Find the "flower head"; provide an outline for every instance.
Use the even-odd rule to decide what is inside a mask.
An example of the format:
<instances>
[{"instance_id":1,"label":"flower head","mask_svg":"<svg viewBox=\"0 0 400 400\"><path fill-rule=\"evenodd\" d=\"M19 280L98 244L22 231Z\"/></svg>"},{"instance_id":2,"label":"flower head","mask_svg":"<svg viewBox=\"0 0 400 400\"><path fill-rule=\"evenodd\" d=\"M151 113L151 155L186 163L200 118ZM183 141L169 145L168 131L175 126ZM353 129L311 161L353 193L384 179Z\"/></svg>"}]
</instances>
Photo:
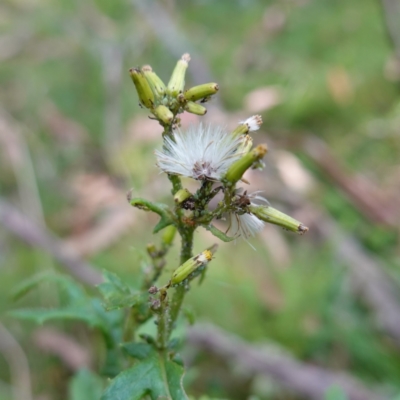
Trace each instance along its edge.
<instances>
[{"instance_id":1,"label":"flower head","mask_svg":"<svg viewBox=\"0 0 400 400\"><path fill-rule=\"evenodd\" d=\"M238 238L242 238L247 240L261 231L264 227L264 223L251 213L239 214L233 212L229 214L229 227L227 231L227 234L233 237Z\"/></svg>"},{"instance_id":2,"label":"flower head","mask_svg":"<svg viewBox=\"0 0 400 400\"><path fill-rule=\"evenodd\" d=\"M259 203L264 203L269 204L268 200L259 195L260 191L258 191L248 194L246 190L242 193L243 189L237 189L232 203L234 207L228 216L229 226L227 232L229 235L237 238L241 237L246 240L260 232L263 228L265 224L255 215L248 211L248 206L255 206Z\"/></svg>"},{"instance_id":3,"label":"flower head","mask_svg":"<svg viewBox=\"0 0 400 400\"><path fill-rule=\"evenodd\" d=\"M169 137L165 138L164 147L162 151L156 151L157 164L160 169L167 173L185 176L200 180L208 179L218 181L224 176L228 169L232 164L243 156L243 150L238 150L244 138L234 136L226 133L222 128L211 126L203 127L201 124L197 126L191 126L187 132L176 131L173 138Z\"/></svg>"},{"instance_id":4,"label":"flower head","mask_svg":"<svg viewBox=\"0 0 400 400\"><path fill-rule=\"evenodd\" d=\"M259 115L255 115L251 117L250 117L243 121L240 121L240 124L246 125L249 132L255 131L259 130L261 125L262 125L262 117Z\"/></svg>"}]
</instances>

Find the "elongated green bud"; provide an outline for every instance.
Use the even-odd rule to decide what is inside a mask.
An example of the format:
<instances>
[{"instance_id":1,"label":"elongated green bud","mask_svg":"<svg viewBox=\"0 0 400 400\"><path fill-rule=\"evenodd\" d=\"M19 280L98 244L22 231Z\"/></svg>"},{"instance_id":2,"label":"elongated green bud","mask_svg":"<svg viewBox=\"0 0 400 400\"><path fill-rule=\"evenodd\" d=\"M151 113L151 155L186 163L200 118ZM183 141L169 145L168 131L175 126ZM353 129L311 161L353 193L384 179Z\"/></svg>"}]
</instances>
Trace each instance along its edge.
<instances>
[{"instance_id":1,"label":"elongated green bud","mask_svg":"<svg viewBox=\"0 0 400 400\"><path fill-rule=\"evenodd\" d=\"M290 231L296 232L302 234L306 233L309 229L300 222L291 217L284 213L270 206L263 206L249 205L248 208L250 212L256 216L261 220L265 222L274 224L282 227Z\"/></svg>"},{"instance_id":2,"label":"elongated green bud","mask_svg":"<svg viewBox=\"0 0 400 400\"><path fill-rule=\"evenodd\" d=\"M201 105L197 103L190 101L189 100L185 106L185 110L190 113L198 115L205 115L207 111L207 109Z\"/></svg>"},{"instance_id":3,"label":"elongated green bud","mask_svg":"<svg viewBox=\"0 0 400 400\"><path fill-rule=\"evenodd\" d=\"M206 83L208 84L204 84L193 87L187 90L184 94L185 99L194 102L201 99L207 98L210 96L216 94L219 89L219 87L217 83Z\"/></svg>"},{"instance_id":4,"label":"elongated green bud","mask_svg":"<svg viewBox=\"0 0 400 400\"><path fill-rule=\"evenodd\" d=\"M174 117L173 113L165 106L163 105L159 105L152 111L155 116L165 124L168 125L171 123Z\"/></svg>"},{"instance_id":5,"label":"elongated green bud","mask_svg":"<svg viewBox=\"0 0 400 400\"><path fill-rule=\"evenodd\" d=\"M267 145L262 144L259 145L241 158L232 164L229 168L225 176L225 180L231 183L235 183L241 179L245 171L252 166L253 163L261 159L267 152Z\"/></svg>"},{"instance_id":6,"label":"elongated green bud","mask_svg":"<svg viewBox=\"0 0 400 400\"><path fill-rule=\"evenodd\" d=\"M190 55L186 52L177 63L171 77L167 87L167 91L172 97L176 97L178 94L184 90L185 80L185 76L186 70L188 66L188 62L190 61Z\"/></svg>"},{"instance_id":7,"label":"elongated green bud","mask_svg":"<svg viewBox=\"0 0 400 400\"><path fill-rule=\"evenodd\" d=\"M142 67L142 69L143 73L147 80L155 95L157 99L161 100L164 96L166 92L166 87L164 83L152 69L151 65L146 65Z\"/></svg>"},{"instance_id":8,"label":"elongated green bud","mask_svg":"<svg viewBox=\"0 0 400 400\"><path fill-rule=\"evenodd\" d=\"M164 245L169 246L171 245L174 239L176 232L177 229L176 228L174 225L170 225L164 229L162 237L162 241Z\"/></svg>"},{"instance_id":9,"label":"elongated green bud","mask_svg":"<svg viewBox=\"0 0 400 400\"><path fill-rule=\"evenodd\" d=\"M142 71L136 68L133 68L129 70L132 79L137 91L140 101L144 106L148 108L152 108L154 103L154 95L152 90L149 84Z\"/></svg>"},{"instance_id":10,"label":"elongated green bud","mask_svg":"<svg viewBox=\"0 0 400 400\"><path fill-rule=\"evenodd\" d=\"M175 270L172 276L170 283L171 286L175 286L181 284L186 280L190 280L194 278L200 274L204 269L208 263L212 258L213 253L209 250L204 250L203 252L191 258Z\"/></svg>"},{"instance_id":11,"label":"elongated green bud","mask_svg":"<svg viewBox=\"0 0 400 400\"><path fill-rule=\"evenodd\" d=\"M189 190L185 188L176 192L174 196L174 200L176 204L180 204L186 200L192 195L189 191Z\"/></svg>"},{"instance_id":12,"label":"elongated green bud","mask_svg":"<svg viewBox=\"0 0 400 400\"><path fill-rule=\"evenodd\" d=\"M232 133L232 135L236 137L242 135L247 134L250 132L255 131L259 129L263 121L262 122L262 117L259 115L255 115L243 121L242 120Z\"/></svg>"}]
</instances>

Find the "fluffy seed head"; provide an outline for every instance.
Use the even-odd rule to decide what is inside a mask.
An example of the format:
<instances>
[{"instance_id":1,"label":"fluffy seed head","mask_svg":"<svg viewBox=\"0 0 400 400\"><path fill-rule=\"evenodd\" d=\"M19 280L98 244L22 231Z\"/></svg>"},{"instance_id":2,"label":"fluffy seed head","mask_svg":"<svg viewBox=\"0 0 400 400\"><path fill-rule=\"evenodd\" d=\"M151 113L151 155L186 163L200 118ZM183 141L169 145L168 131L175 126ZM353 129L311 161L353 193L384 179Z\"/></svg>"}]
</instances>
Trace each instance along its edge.
<instances>
[{"instance_id":1,"label":"fluffy seed head","mask_svg":"<svg viewBox=\"0 0 400 400\"><path fill-rule=\"evenodd\" d=\"M166 137L163 150L155 152L157 159L157 165L162 171L173 174L190 177L199 180L207 179L217 181L221 179L232 164L243 156L243 151L238 150L241 144L243 139L226 133L222 128L211 126L204 127L201 125L189 127L188 132L176 131L173 138Z\"/></svg>"}]
</instances>

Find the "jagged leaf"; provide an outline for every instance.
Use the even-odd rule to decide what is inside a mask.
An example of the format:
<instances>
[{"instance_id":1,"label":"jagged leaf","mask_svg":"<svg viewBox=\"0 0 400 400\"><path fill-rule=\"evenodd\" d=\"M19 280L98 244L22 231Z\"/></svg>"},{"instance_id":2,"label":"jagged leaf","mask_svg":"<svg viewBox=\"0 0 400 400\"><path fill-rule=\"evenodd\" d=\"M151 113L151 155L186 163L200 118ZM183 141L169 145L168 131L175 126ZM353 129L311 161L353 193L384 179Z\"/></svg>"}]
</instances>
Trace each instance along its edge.
<instances>
[{"instance_id":1,"label":"jagged leaf","mask_svg":"<svg viewBox=\"0 0 400 400\"><path fill-rule=\"evenodd\" d=\"M152 350L149 356L138 362L134 366L118 375L113 379L100 400L141 400L146 394L153 400L159 399L182 400L189 400L186 395L182 386L182 380L184 371L183 368L174 362L167 359L154 350Z\"/></svg>"},{"instance_id":2,"label":"jagged leaf","mask_svg":"<svg viewBox=\"0 0 400 400\"><path fill-rule=\"evenodd\" d=\"M86 369L80 369L77 373L71 380L69 384L69 400L100 400L103 389L103 383L101 378L92 372Z\"/></svg>"},{"instance_id":3,"label":"jagged leaf","mask_svg":"<svg viewBox=\"0 0 400 400\"><path fill-rule=\"evenodd\" d=\"M230 242L234 240L235 238L236 237L231 237L226 235L225 233L221 231L211 224L209 225L204 225L205 229L206 229L212 233L215 236L221 240L225 242Z\"/></svg>"},{"instance_id":4,"label":"jagged leaf","mask_svg":"<svg viewBox=\"0 0 400 400\"><path fill-rule=\"evenodd\" d=\"M127 307L132 307L139 304L146 302L148 297L148 293L141 293L137 291L134 291L128 286L115 274L105 270L103 275L105 282L97 286L102 295L104 299L104 306L107 311L112 310L119 309Z\"/></svg>"}]
</instances>

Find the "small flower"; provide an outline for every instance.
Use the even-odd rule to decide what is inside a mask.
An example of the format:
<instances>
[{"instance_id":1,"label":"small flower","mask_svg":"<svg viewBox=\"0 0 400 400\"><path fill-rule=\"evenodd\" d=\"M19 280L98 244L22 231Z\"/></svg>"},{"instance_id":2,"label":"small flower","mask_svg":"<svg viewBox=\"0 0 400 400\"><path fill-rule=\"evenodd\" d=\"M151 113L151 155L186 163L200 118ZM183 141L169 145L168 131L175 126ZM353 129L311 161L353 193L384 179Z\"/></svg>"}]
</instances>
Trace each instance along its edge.
<instances>
[{"instance_id":1,"label":"small flower","mask_svg":"<svg viewBox=\"0 0 400 400\"><path fill-rule=\"evenodd\" d=\"M248 118L244 121L240 121L240 124L247 125L249 132L255 131L259 130L261 125L262 125L262 117L259 115L255 115L253 116Z\"/></svg>"},{"instance_id":2,"label":"small flower","mask_svg":"<svg viewBox=\"0 0 400 400\"><path fill-rule=\"evenodd\" d=\"M157 163L158 167L163 171L172 174L190 177L199 180L203 180L207 179L217 181L221 179L226 173L229 167L243 156L243 151L237 151L244 139L240 137L235 137L225 132L222 128L210 126L206 127L200 126L191 126L187 132L177 131L174 134L174 138L165 137L164 147L162 151L156 151Z\"/></svg>"},{"instance_id":3,"label":"small flower","mask_svg":"<svg viewBox=\"0 0 400 400\"><path fill-rule=\"evenodd\" d=\"M251 117L250 117L243 121L240 121L239 124L232 133L233 136L237 136L244 135L248 134L250 132L259 130L259 129L262 124L262 117L259 115L255 115Z\"/></svg>"}]
</instances>

